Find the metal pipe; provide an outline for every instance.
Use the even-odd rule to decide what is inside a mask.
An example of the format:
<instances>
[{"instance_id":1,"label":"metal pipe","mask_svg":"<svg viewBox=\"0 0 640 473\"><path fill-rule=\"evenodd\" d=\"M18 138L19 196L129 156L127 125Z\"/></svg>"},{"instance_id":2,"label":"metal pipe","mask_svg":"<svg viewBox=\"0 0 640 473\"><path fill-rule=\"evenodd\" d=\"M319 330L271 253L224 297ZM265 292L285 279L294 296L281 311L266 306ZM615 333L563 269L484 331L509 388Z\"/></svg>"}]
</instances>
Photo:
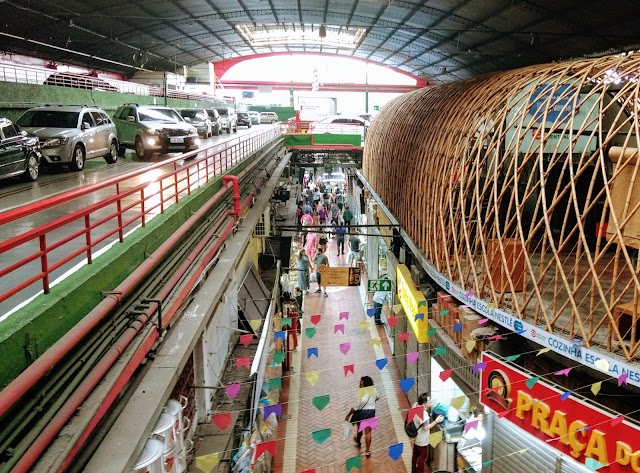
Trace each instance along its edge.
<instances>
[{"instance_id":1,"label":"metal pipe","mask_svg":"<svg viewBox=\"0 0 640 473\"><path fill-rule=\"evenodd\" d=\"M233 186L233 190L234 210L230 211L230 215L234 215L239 218L240 214L240 199L241 197L239 187L239 180L237 176L230 175L226 175L222 177L223 186L232 181Z\"/></svg>"}]
</instances>

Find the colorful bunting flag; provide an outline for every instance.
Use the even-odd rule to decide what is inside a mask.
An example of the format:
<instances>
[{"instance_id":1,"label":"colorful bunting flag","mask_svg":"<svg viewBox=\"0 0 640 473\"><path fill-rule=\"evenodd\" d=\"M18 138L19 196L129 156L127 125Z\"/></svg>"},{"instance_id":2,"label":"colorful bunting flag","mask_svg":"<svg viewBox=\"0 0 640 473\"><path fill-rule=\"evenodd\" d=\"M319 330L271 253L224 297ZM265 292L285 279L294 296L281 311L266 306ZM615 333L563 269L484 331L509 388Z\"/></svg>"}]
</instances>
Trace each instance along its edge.
<instances>
[{"instance_id":1,"label":"colorful bunting flag","mask_svg":"<svg viewBox=\"0 0 640 473\"><path fill-rule=\"evenodd\" d=\"M238 370L242 367L247 367L245 368L250 369L250 364L251 362L250 357L239 357L237 358L236 359L236 369Z\"/></svg>"},{"instance_id":2,"label":"colorful bunting flag","mask_svg":"<svg viewBox=\"0 0 640 473\"><path fill-rule=\"evenodd\" d=\"M388 455L395 461L397 461L401 456L403 452L403 444L401 443L397 443L399 444L395 444L388 447Z\"/></svg>"},{"instance_id":3,"label":"colorful bunting flag","mask_svg":"<svg viewBox=\"0 0 640 473\"><path fill-rule=\"evenodd\" d=\"M267 390L271 390L275 388L282 389L282 378L269 378L267 382Z\"/></svg>"},{"instance_id":4,"label":"colorful bunting flag","mask_svg":"<svg viewBox=\"0 0 640 473\"><path fill-rule=\"evenodd\" d=\"M314 327L310 327L305 329L305 333L307 337L307 338L311 339L315 336L316 332L316 328Z\"/></svg>"},{"instance_id":5,"label":"colorful bunting flag","mask_svg":"<svg viewBox=\"0 0 640 473\"><path fill-rule=\"evenodd\" d=\"M476 322L480 325L483 325L489 322L489 319L487 318L483 318L485 319L481 319Z\"/></svg>"},{"instance_id":6,"label":"colorful bunting flag","mask_svg":"<svg viewBox=\"0 0 640 473\"><path fill-rule=\"evenodd\" d=\"M449 309L443 309L439 311L439 315L442 316L444 316L448 314L449 313Z\"/></svg>"},{"instance_id":7,"label":"colorful bunting flag","mask_svg":"<svg viewBox=\"0 0 640 473\"><path fill-rule=\"evenodd\" d=\"M290 317L280 318L280 325L282 329L287 326L290 327L292 326L292 318Z\"/></svg>"},{"instance_id":8,"label":"colorful bunting flag","mask_svg":"<svg viewBox=\"0 0 640 473\"><path fill-rule=\"evenodd\" d=\"M415 383L415 378L408 378L400 380L400 386L402 390L406 393L412 388Z\"/></svg>"},{"instance_id":9,"label":"colorful bunting flag","mask_svg":"<svg viewBox=\"0 0 640 473\"><path fill-rule=\"evenodd\" d=\"M618 378L618 386L620 386L623 384L627 384L627 380L628 374L626 373L622 373Z\"/></svg>"},{"instance_id":10,"label":"colorful bunting flag","mask_svg":"<svg viewBox=\"0 0 640 473\"><path fill-rule=\"evenodd\" d=\"M572 391L567 391L561 395L561 400L564 401L569 398L572 393Z\"/></svg>"},{"instance_id":11,"label":"colorful bunting flag","mask_svg":"<svg viewBox=\"0 0 640 473\"><path fill-rule=\"evenodd\" d=\"M326 428L328 429L323 429L312 432L311 435L312 438L316 443L321 444L323 443L331 436L332 432L330 428Z\"/></svg>"},{"instance_id":12,"label":"colorful bunting flag","mask_svg":"<svg viewBox=\"0 0 640 473\"><path fill-rule=\"evenodd\" d=\"M368 317L374 317L376 310L376 308L367 308L366 313Z\"/></svg>"},{"instance_id":13,"label":"colorful bunting flag","mask_svg":"<svg viewBox=\"0 0 640 473\"><path fill-rule=\"evenodd\" d=\"M388 317L387 320L388 325L392 328L396 325L398 321L398 317L392 316L393 317Z\"/></svg>"},{"instance_id":14,"label":"colorful bunting flag","mask_svg":"<svg viewBox=\"0 0 640 473\"><path fill-rule=\"evenodd\" d=\"M314 468L313 468L306 470L299 473L316 473L316 469Z\"/></svg>"},{"instance_id":15,"label":"colorful bunting flag","mask_svg":"<svg viewBox=\"0 0 640 473\"><path fill-rule=\"evenodd\" d=\"M596 471L601 468L605 466L604 464L590 457L589 457L585 459L585 466L591 471Z\"/></svg>"},{"instance_id":16,"label":"colorful bunting flag","mask_svg":"<svg viewBox=\"0 0 640 473\"><path fill-rule=\"evenodd\" d=\"M311 347L307 349L307 359L308 359L313 355L314 355L318 358L319 356L318 347Z\"/></svg>"},{"instance_id":17,"label":"colorful bunting flag","mask_svg":"<svg viewBox=\"0 0 640 473\"><path fill-rule=\"evenodd\" d=\"M354 374L354 364L350 364L348 365L344 365L343 369L345 378L346 378L349 373Z\"/></svg>"},{"instance_id":18,"label":"colorful bunting flag","mask_svg":"<svg viewBox=\"0 0 640 473\"><path fill-rule=\"evenodd\" d=\"M424 321L424 313L418 313L414 315L415 319L415 321L421 320Z\"/></svg>"},{"instance_id":19,"label":"colorful bunting flag","mask_svg":"<svg viewBox=\"0 0 640 473\"><path fill-rule=\"evenodd\" d=\"M595 395L593 396L597 396L601 389L602 384L602 380L601 382L597 382L591 385L591 392Z\"/></svg>"},{"instance_id":20,"label":"colorful bunting flag","mask_svg":"<svg viewBox=\"0 0 640 473\"><path fill-rule=\"evenodd\" d=\"M613 427L615 427L622 423L624 419L624 417L625 416L621 415L615 418L610 421L610 425Z\"/></svg>"},{"instance_id":21,"label":"colorful bunting flag","mask_svg":"<svg viewBox=\"0 0 640 473\"><path fill-rule=\"evenodd\" d=\"M539 375L535 377L530 378L524 382L529 389L532 389L535 385L540 379Z\"/></svg>"},{"instance_id":22,"label":"colorful bunting flag","mask_svg":"<svg viewBox=\"0 0 640 473\"><path fill-rule=\"evenodd\" d=\"M344 342L339 345L339 349L345 356L350 350L350 342Z\"/></svg>"},{"instance_id":23,"label":"colorful bunting flag","mask_svg":"<svg viewBox=\"0 0 640 473\"><path fill-rule=\"evenodd\" d=\"M359 324L359 328L362 330L367 330L369 329L371 325L369 320L361 320Z\"/></svg>"},{"instance_id":24,"label":"colorful bunting flag","mask_svg":"<svg viewBox=\"0 0 640 473\"><path fill-rule=\"evenodd\" d=\"M521 335L526 332L526 329L520 329L515 332L519 335Z\"/></svg>"},{"instance_id":25,"label":"colorful bunting flag","mask_svg":"<svg viewBox=\"0 0 640 473\"><path fill-rule=\"evenodd\" d=\"M232 420L232 415L228 411L224 413L214 414L212 417L212 423L218 427L222 431L226 430L230 424Z\"/></svg>"},{"instance_id":26,"label":"colorful bunting flag","mask_svg":"<svg viewBox=\"0 0 640 473\"><path fill-rule=\"evenodd\" d=\"M397 304L393 305L392 309L395 314L398 314L402 309L402 305L400 304Z\"/></svg>"},{"instance_id":27,"label":"colorful bunting flag","mask_svg":"<svg viewBox=\"0 0 640 473\"><path fill-rule=\"evenodd\" d=\"M381 358L383 359L377 359L375 363L379 370L382 370L387 364L387 359L385 358Z\"/></svg>"},{"instance_id":28,"label":"colorful bunting flag","mask_svg":"<svg viewBox=\"0 0 640 473\"><path fill-rule=\"evenodd\" d=\"M482 467L490 466L493 462L495 460L491 459L486 461L485 460L482 464Z\"/></svg>"},{"instance_id":29,"label":"colorful bunting flag","mask_svg":"<svg viewBox=\"0 0 640 473\"><path fill-rule=\"evenodd\" d=\"M497 415L499 418L503 418L509 414L511 410L504 410L506 411L499 412Z\"/></svg>"},{"instance_id":30,"label":"colorful bunting flag","mask_svg":"<svg viewBox=\"0 0 640 473\"><path fill-rule=\"evenodd\" d=\"M285 352L274 352L272 356L273 362L273 363L277 364L281 364L284 362L285 356Z\"/></svg>"},{"instance_id":31,"label":"colorful bunting flag","mask_svg":"<svg viewBox=\"0 0 640 473\"><path fill-rule=\"evenodd\" d=\"M225 387L225 391L228 396L233 399L237 396L240 390L241 386L237 383L232 383L234 384L227 384Z\"/></svg>"},{"instance_id":32,"label":"colorful bunting flag","mask_svg":"<svg viewBox=\"0 0 640 473\"><path fill-rule=\"evenodd\" d=\"M502 339L503 337L503 335L501 334L495 334L497 335L490 336L488 339L492 341L498 341Z\"/></svg>"},{"instance_id":33,"label":"colorful bunting flag","mask_svg":"<svg viewBox=\"0 0 640 473\"><path fill-rule=\"evenodd\" d=\"M443 437L443 432L444 431L440 430L435 432L430 433L429 441L430 447L434 448L442 441Z\"/></svg>"},{"instance_id":34,"label":"colorful bunting flag","mask_svg":"<svg viewBox=\"0 0 640 473\"><path fill-rule=\"evenodd\" d=\"M361 458L360 456L357 456L346 459L346 473L349 473L352 469L356 468L354 469L360 470L361 468Z\"/></svg>"},{"instance_id":35,"label":"colorful bunting flag","mask_svg":"<svg viewBox=\"0 0 640 473\"><path fill-rule=\"evenodd\" d=\"M470 353L475 349L476 345L476 341L472 340L469 340L465 342L465 346L468 352Z\"/></svg>"},{"instance_id":36,"label":"colorful bunting flag","mask_svg":"<svg viewBox=\"0 0 640 473\"><path fill-rule=\"evenodd\" d=\"M427 336L430 338L434 336L436 334L437 330L436 328L429 328L427 331Z\"/></svg>"},{"instance_id":37,"label":"colorful bunting flag","mask_svg":"<svg viewBox=\"0 0 640 473\"><path fill-rule=\"evenodd\" d=\"M488 311L489 310L494 309L498 307L498 304L494 302L489 302L486 307Z\"/></svg>"},{"instance_id":38,"label":"colorful bunting flag","mask_svg":"<svg viewBox=\"0 0 640 473\"><path fill-rule=\"evenodd\" d=\"M378 417L375 417L371 418L365 419L361 421L359 426L358 429L359 432L362 431L367 428L371 428L373 430L377 429L378 423Z\"/></svg>"},{"instance_id":39,"label":"colorful bunting flag","mask_svg":"<svg viewBox=\"0 0 640 473\"><path fill-rule=\"evenodd\" d=\"M252 341L254 337L254 335L252 334L242 334L244 335L240 335L240 341L245 347L249 345Z\"/></svg>"},{"instance_id":40,"label":"colorful bunting flag","mask_svg":"<svg viewBox=\"0 0 640 473\"><path fill-rule=\"evenodd\" d=\"M462 333L463 328L463 324L459 323L455 323L453 327L453 332L456 333Z\"/></svg>"},{"instance_id":41,"label":"colorful bunting flag","mask_svg":"<svg viewBox=\"0 0 640 473\"><path fill-rule=\"evenodd\" d=\"M334 327L334 334L340 332L343 334L345 333L345 325L343 324L335 324Z\"/></svg>"},{"instance_id":42,"label":"colorful bunting flag","mask_svg":"<svg viewBox=\"0 0 640 473\"><path fill-rule=\"evenodd\" d=\"M317 371L310 371L306 373L306 378L308 383L312 385L316 384L319 378L319 374L321 374Z\"/></svg>"},{"instance_id":43,"label":"colorful bunting flag","mask_svg":"<svg viewBox=\"0 0 640 473\"><path fill-rule=\"evenodd\" d=\"M479 370L485 370L487 366L487 362L478 362L480 363L475 363L472 368L472 374L476 374Z\"/></svg>"},{"instance_id":44,"label":"colorful bunting flag","mask_svg":"<svg viewBox=\"0 0 640 473\"><path fill-rule=\"evenodd\" d=\"M275 414L277 418L282 417L282 404L276 404L272 405L264 406L264 418L267 419L271 414Z\"/></svg>"},{"instance_id":45,"label":"colorful bunting flag","mask_svg":"<svg viewBox=\"0 0 640 473\"><path fill-rule=\"evenodd\" d=\"M364 396L368 396L372 399L375 395L375 388L372 386L366 386L368 387L364 387L358 388L358 399L362 399Z\"/></svg>"},{"instance_id":46,"label":"colorful bunting flag","mask_svg":"<svg viewBox=\"0 0 640 473\"><path fill-rule=\"evenodd\" d=\"M280 339L284 342L286 339L286 331L277 331L275 332L274 333L274 341L276 341L279 339Z\"/></svg>"},{"instance_id":47,"label":"colorful bunting flag","mask_svg":"<svg viewBox=\"0 0 640 473\"><path fill-rule=\"evenodd\" d=\"M276 455L276 440L272 440L265 442L258 443L255 445L254 458L254 462L260 458L264 453L270 453L274 458Z\"/></svg>"},{"instance_id":48,"label":"colorful bunting flag","mask_svg":"<svg viewBox=\"0 0 640 473\"><path fill-rule=\"evenodd\" d=\"M442 355L442 356L446 355L447 349L446 347L437 347L434 352L434 357L439 356L437 355Z\"/></svg>"},{"instance_id":49,"label":"colorful bunting flag","mask_svg":"<svg viewBox=\"0 0 640 473\"><path fill-rule=\"evenodd\" d=\"M195 467L205 473L209 473L218 465L220 458L220 454L218 452L199 456L195 458Z\"/></svg>"},{"instance_id":50,"label":"colorful bunting flag","mask_svg":"<svg viewBox=\"0 0 640 473\"><path fill-rule=\"evenodd\" d=\"M317 325L320 321L321 319L321 315L319 314L315 314L310 316L310 320L313 325Z\"/></svg>"},{"instance_id":51,"label":"colorful bunting flag","mask_svg":"<svg viewBox=\"0 0 640 473\"><path fill-rule=\"evenodd\" d=\"M349 316L349 312L348 311L344 311L339 313L339 321L345 319L343 320L348 320Z\"/></svg>"},{"instance_id":52,"label":"colorful bunting flag","mask_svg":"<svg viewBox=\"0 0 640 473\"><path fill-rule=\"evenodd\" d=\"M372 338L370 341L370 346L372 347L376 346L380 346L381 345L381 341L380 338Z\"/></svg>"},{"instance_id":53,"label":"colorful bunting flag","mask_svg":"<svg viewBox=\"0 0 640 473\"><path fill-rule=\"evenodd\" d=\"M407 363L412 364L413 364L418 360L419 354L418 352L410 352L406 354Z\"/></svg>"},{"instance_id":54,"label":"colorful bunting flag","mask_svg":"<svg viewBox=\"0 0 640 473\"><path fill-rule=\"evenodd\" d=\"M442 381L444 382L450 378L452 374L453 370L452 369L448 369L440 372L439 376Z\"/></svg>"},{"instance_id":55,"label":"colorful bunting flag","mask_svg":"<svg viewBox=\"0 0 640 473\"><path fill-rule=\"evenodd\" d=\"M556 375L564 375L565 377L569 377L568 376L573 367L571 367L557 371L552 374Z\"/></svg>"},{"instance_id":56,"label":"colorful bunting flag","mask_svg":"<svg viewBox=\"0 0 640 473\"><path fill-rule=\"evenodd\" d=\"M328 404L330 400L330 396L328 395L320 395L322 396L317 396L313 398L312 399L312 404L320 411L322 411Z\"/></svg>"},{"instance_id":57,"label":"colorful bunting flag","mask_svg":"<svg viewBox=\"0 0 640 473\"><path fill-rule=\"evenodd\" d=\"M468 297L473 297L474 293L474 291L469 291L465 293L465 296Z\"/></svg>"},{"instance_id":58,"label":"colorful bunting flag","mask_svg":"<svg viewBox=\"0 0 640 473\"><path fill-rule=\"evenodd\" d=\"M263 320L264 319L257 319L253 320L249 320L249 324L255 333L257 333L262 324Z\"/></svg>"},{"instance_id":59,"label":"colorful bunting flag","mask_svg":"<svg viewBox=\"0 0 640 473\"><path fill-rule=\"evenodd\" d=\"M514 355L508 356L507 355L506 360L512 362L518 359L521 355L522 354L518 354Z\"/></svg>"},{"instance_id":60,"label":"colorful bunting flag","mask_svg":"<svg viewBox=\"0 0 640 473\"><path fill-rule=\"evenodd\" d=\"M527 448L525 448L523 449L519 450L516 452L522 455L528 451L529 449Z\"/></svg>"},{"instance_id":61,"label":"colorful bunting flag","mask_svg":"<svg viewBox=\"0 0 640 473\"><path fill-rule=\"evenodd\" d=\"M403 332L405 333L401 333L398 335L400 343L401 342L405 342L406 344L409 340L409 333L407 332Z\"/></svg>"},{"instance_id":62,"label":"colorful bunting flag","mask_svg":"<svg viewBox=\"0 0 640 473\"><path fill-rule=\"evenodd\" d=\"M472 429L477 429L478 425L478 421L476 418L475 420L469 421L466 422L464 428L464 433L468 433L467 432Z\"/></svg>"},{"instance_id":63,"label":"colorful bunting flag","mask_svg":"<svg viewBox=\"0 0 640 473\"><path fill-rule=\"evenodd\" d=\"M595 361L594 365L599 369L602 371L607 372L609 371L609 364L608 360L602 359L600 359Z\"/></svg>"},{"instance_id":64,"label":"colorful bunting flag","mask_svg":"<svg viewBox=\"0 0 640 473\"><path fill-rule=\"evenodd\" d=\"M459 410L461 409L464 404L467 398L463 395L451 399L450 404L454 409Z\"/></svg>"},{"instance_id":65,"label":"colorful bunting flag","mask_svg":"<svg viewBox=\"0 0 640 473\"><path fill-rule=\"evenodd\" d=\"M418 406L412 407L408 410L407 417L407 419L410 419L415 420L416 416L418 418L421 423L424 419L424 413L425 415L424 407L420 405L416 405Z\"/></svg>"},{"instance_id":66,"label":"colorful bunting flag","mask_svg":"<svg viewBox=\"0 0 640 473\"><path fill-rule=\"evenodd\" d=\"M537 356L539 356L550 351L552 349L550 348L542 348L544 349L540 349L536 355Z\"/></svg>"}]
</instances>

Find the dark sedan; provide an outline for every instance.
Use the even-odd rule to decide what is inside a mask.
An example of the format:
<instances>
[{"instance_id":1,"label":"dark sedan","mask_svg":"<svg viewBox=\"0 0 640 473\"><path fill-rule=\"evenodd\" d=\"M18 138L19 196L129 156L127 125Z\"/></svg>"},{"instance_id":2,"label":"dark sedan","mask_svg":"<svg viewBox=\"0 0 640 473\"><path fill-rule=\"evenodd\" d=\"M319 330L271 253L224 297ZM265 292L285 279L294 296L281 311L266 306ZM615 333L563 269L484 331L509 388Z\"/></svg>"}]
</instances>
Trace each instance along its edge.
<instances>
[{"instance_id":1,"label":"dark sedan","mask_svg":"<svg viewBox=\"0 0 640 473\"><path fill-rule=\"evenodd\" d=\"M237 126L246 126L247 128L251 128L252 124L251 118L247 112L237 112Z\"/></svg>"},{"instance_id":2,"label":"dark sedan","mask_svg":"<svg viewBox=\"0 0 640 473\"><path fill-rule=\"evenodd\" d=\"M6 178L21 175L27 181L35 181L38 177L41 157L39 141L37 137L22 131L10 121L8 119L0 117L0 178Z\"/></svg>"}]
</instances>

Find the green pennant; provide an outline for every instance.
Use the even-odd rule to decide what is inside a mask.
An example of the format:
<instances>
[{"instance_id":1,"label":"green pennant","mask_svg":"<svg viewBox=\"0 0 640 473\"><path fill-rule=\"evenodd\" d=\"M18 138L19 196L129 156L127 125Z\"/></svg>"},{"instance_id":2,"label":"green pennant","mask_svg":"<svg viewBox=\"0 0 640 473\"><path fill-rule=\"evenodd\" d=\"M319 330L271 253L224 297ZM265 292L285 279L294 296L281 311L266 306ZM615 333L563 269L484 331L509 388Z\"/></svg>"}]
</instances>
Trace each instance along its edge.
<instances>
[{"instance_id":1,"label":"green pennant","mask_svg":"<svg viewBox=\"0 0 640 473\"><path fill-rule=\"evenodd\" d=\"M328 395L323 395L321 396L317 396L313 398L312 399L312 404L320 411L321 411L326 407L330 400L330 396Z\"/></svg>"},{"instance_id":2,"label":"green pennant","mask_svg":"<svg viewBox=\"0 0 640 473\"><path fill-rule=\"evenodd\" d=\"M482 463L482 467L484 467L488 466L492 464L494 460L493 459L489 459L491 460L488 460Z\"/></svg>"},{"instance_id":3,"label":"green pennant","mask_svg":"<svg viewBox=\"0 0 640 473\"><path fill-rule=\"evenodd\" d=\"M442 309L444 310L440 310L439 313L440 316L444 316L448 314L449 310L447 309Z\"/></svg>"},{"instance_id":4,"label":"green pennant","mask_svg":"<svg viewBox=\"0 0 640 473\"><path fill-rule=\"evenodd\" d=\"M346 463L346 473L348 473L354 468L361 470L361 459L360 455L355 457L347 458Z\"/></svg>"},{"instance_id":5,"label":"green pennant","mask_svg":"<svg viewBox=\"0 0 640 473\"><path fill-rule=\"evenodd\" d=\"M436 328L429 328L427 331L427 336L430 338L434 336L436 334L437 330Z\"/></svg>"},{"instance_id":6,"label":"green pennant","mask_svg":"<svg viewBox=\"0 0 640 473\"><path fill-rule=\"evenodd\" d=\"M282 378L269 378L267 382L267 386L268 390L271 390L275 388L282 389Z\"/></svg>"},{"instance_id":7,"label":"green pennant","mask_svg":"<svg viewBox=\"0 0 640 473\"><path fill-rule=\"evenodd\" d=\"M285 317L287 318L282 318L280 322L281 328L281 329L287 326L291 327L292 325L292 318L290 317Z\"/></svg>"},{"instance_id":8,"label":"green pennant","mask_svg":"<svg viewBox=\"0 0 640 473\"><path fill-rule=\"evenodd\" d=\"M526 386L530 389L532 389L535 384L541 379L539 378L541 377L537 376L526 380L525 382Z\"/></svg>"},{"instance_id":9,"label":"green pennant","mask_svg":"<svg viewBox=\"0 0 640 473\"><path fill-rule=\"evenodd\" d=\"M306 328L305 331L306 336L310 339L316 334L316 328L312 327L308 328Z\"/></svg>"},{"instance_id":10,"label":"green pennant","mask_svg":"<svg viewBox=\"0 0 640 473\"><path fill-rule=\"evenodd\" d=\"M312 438L316 443L321 444L325 442L331 435L332 432L330 428L326 428L328 429L324 429L312 432L311 435Z\"/></svg>"},{"instance_id":11,"label":"green pennant","mask_svg":"<svg viewBox=\"0 0 640 473\"><path fill-rule=\"evenodd\" d=\"M434 352L434 357L440 355L445 355L447 351L447 348L445 347L437 347Z\"/></svg>"},{"instance_id":12,"label":"green pennant","mask_svg":"<svg viewBox=\"0 0 640 473\"><path fill-rule=\"evenodd\" d=\"M273 358L273 363L278 364L282 364L285 358L285 352L274 352L273 355L272 360Z\"/></svg>"},{"instance_id":13,"label":"green pennant","mask_svg":"<svg viewBox=\"0 0 640 473\"><path fill-rule=\"evenodd\" d=\"M518 355L513 355L506 357L506 360L511 362L516 360L522 355L520 354L516 354Z\"/></svg>"}]
</instances>

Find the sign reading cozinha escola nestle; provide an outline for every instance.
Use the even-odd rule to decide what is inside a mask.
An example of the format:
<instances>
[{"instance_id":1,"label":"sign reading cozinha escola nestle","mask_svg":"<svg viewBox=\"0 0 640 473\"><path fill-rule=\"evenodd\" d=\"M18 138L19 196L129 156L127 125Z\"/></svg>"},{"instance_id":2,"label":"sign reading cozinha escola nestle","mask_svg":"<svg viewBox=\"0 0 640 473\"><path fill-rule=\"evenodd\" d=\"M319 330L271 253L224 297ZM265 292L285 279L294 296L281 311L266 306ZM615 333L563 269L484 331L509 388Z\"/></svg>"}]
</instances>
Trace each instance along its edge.
<instances>
[{"instance_id":1,"label":"sign reading cozinha escola nestle","mask_svg":"<svg viewBox=\"0 0 640 473\"><path fill-rule=\"evenodd\" d=\"M484 352L481 361L487 363L486 368L482 370L480 401L498 415L547 443L551 447L583 463L594 460L603 465L596 470L600 473L615 473L640 472L640 428L627 420L586 403L568 391L561 391L513 367L496 356Z\"/></svg>"}]
</instances>

